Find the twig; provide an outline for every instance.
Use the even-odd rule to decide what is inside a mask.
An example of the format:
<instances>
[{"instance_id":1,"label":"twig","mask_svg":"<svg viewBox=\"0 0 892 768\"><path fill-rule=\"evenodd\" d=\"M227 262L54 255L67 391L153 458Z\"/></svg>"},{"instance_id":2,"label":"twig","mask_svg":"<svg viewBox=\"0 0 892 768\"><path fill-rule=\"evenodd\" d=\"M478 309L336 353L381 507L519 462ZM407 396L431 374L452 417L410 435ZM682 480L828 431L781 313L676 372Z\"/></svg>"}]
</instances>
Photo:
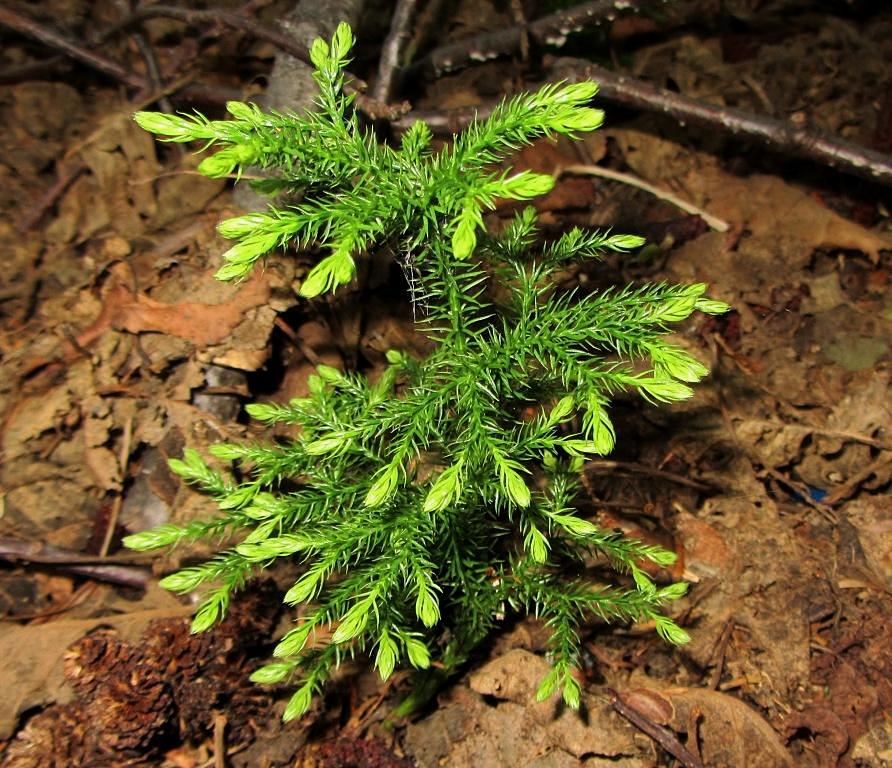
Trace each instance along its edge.
<instances>
[{"instance_id":1,"label":"twig","mask_svg":"<svg viewBox=\"0 0 892 768\"><path fill-rule=\"evenodd\" d=\"M515 24L522 28L519 47L520 61L525 65L529 63L530 47L530 36L528 26L528 21L520 0L510 0L510 8Z\"/></svg>"},{"instance_id":2,"label":"twig","mask_svg":"<svg viewBox=\"0 0 892 768\"><path fill-rule=\"evenodd\" d=\"M37 40L54 49L62 52L67 56L132 87L139 88L145 87L146 83L143 79L127 71L123 66L104 56L81 47L68 38L11 9L0 6L0 24L23 35Z\"/></svg>"},{"instance_id":3,"label":"twig","mask_svg":"<svg viewBox=\"0 0 892 768\"><path fill-rule=\"evenodd\" d=\"M403 53L405 61L410 62L414 59L416 53L428 39L431 29L435 24L441 13L445 4L446 0L428 0L422 6L416 21L414 36L406 45Z\"/></svg>"},{"instance_id":4,"label":"twig","mask_svg":"<svg viewBox=\"0 0 892 768\"><path fill-rule=\"evenodd\" d=\"M688 213L699 217L712 229L719 232L728 232L729 224L723 220L684 200L673 193L659 188L635 176L596 165L572 165L561 169L562 173L592 175L617 181L643 190L658 198L675 206Z\"/></svg>"},{"instance_id":5,"label":"twig","mask_svg":"<svg viewBox=\"0 0 892 768\"><path fill-rule=\"evenodd\" d=\"M173 18L188 24L217 23L246 33L256 38L270 43L280 50L307 64L312 64L308 51L304 44L297 36L293 37L237 13L215 10L205 10L162 5L147 5L140 8L118 27L125 28L150 18L159 17ZM349 73L344 88L345 92L354 95L356 107L360 109L374 119L395 120L408 112L410 108L407 102L393 105L385 103L378 99L363 95L366 85L364 81ZM230 97L238 100L239 96Z\"/></svg>"},{"instance_id":6,"label":"twig","mask_svg":"<svg viewBox=\"0 0 892 768\"><path fill-rule=\"evenodd\" d=\"M390 99L395 89L399 86L402 49L408 37L410 24L414 15L418 0L397 0L389 32L382 49L379 65L377 79L372 94L372 98L386 104Z\"/></svg>"},{"instance_id":7,"label":"twig","mask_svg":"<svg viewBox=\"0 0 892 768\"><path fill-rule=\"evenodd\" d=\"M142 33L137 32L133 34L133 38L146 64L146 70L149 80L154 91L163 92L164 86L156 57L152 48ZM158 98L158 104L164 112L171 113L174 111L170 101L166 94Z\"/></svg>"},{"instance_id":8,"label":"twig","mask_svg":"<svg viewBox=\"0 0 892 768\"><path fill-rule=\"evenodd\" d=\"M55 55L50 58L38 61L33 61L9 67L0 71L0 85L13 84L29 80L45 78L48 74L53 73L60 64L66 61L66 57L59 55Z\"/></svg>"},{"instance_id":9,"label":"twig","mask_svg":"<svg viewBox=\"0 0 892 768\"><path fill-rule=\"evenodd\" d=\"M39 41L52 48L60 51L68 57L104 74L132 88L140 90L150 89L151 85L147 80L129 71L118 63L101 54L86 49L65 36L46 27L23 15L4 7L0 6L0 26L4 26L18 33ZM162 96L178 91L181 96L195 101L221 104L226 101L240 96L239 92L221 87L182 84L189 78L180 78L176 87L169 85L148 101L149 105Z\"/></svg>"},{"instance_id":10,"label":"twig","mask_svg":"<svg viewBox=\"0 0 892 768\"><path fill-rule=\"evenodd\" d=\"M492 102L473 107L465 107L449 110L413 110L391 122L391 127L398 131L404 131L420 120L427 124L433 133L441 136L445 135L456 134L476 120L482 120L488 118L499 102Z\"/></svg>"},{"instance_id":11,"label":"twig","mask_svg":"<svg viewBox=\"0 0 892 768\"><path fill-rule=\"evenodd\" d=\"M711 675L708 687L712 690L716 690L719 686L724 669L728 644L735 626L733 619L729 619L726 623L711 656L710 660L715 659L715 666Z\"/></svg>"},{"instance_id":12,"label":"twig","mask_svg":"<svg viewBox=\"0 0 892 768\"><path fill-rule=\"evenodd\" d=\"M610 460L594 460L586 462L585 470L624 470L636 474L641 474L662 479L704 492L713 492L718 488L714 485L694 480L682 475L664 470L661 470L632 462L626 462Z\"/></svg>"},{"instance_id":13,"label":"twig","mask_svg":"<svg viewBox=\"0 0 892 768\"><path fill-rule=\"evenodd\" d=\"M214 712L213 732L214 768L225 768L226 762L225 730L227 723L227 717L225 713L219 712Z\"/></svg>"},{"instance_id":14,"label":"twig","mask_svg":"<svg viewBox=\"0 0 892 768\"><path fill-rule=\"evenodd\" d=\"M600 85L599 95L609 101L638 110L666 114L683 125L698 125L733 136L754 139L775 152L793 155L827 165L841 171L887 185L892 185L892 157L810 128L800 128L786 121L733 108L711 105L659 87L630 76L620 74L583 60L560 58L552 69L560 78L572 81L593 80Z\"/></svg>"},{"instance_id":15,"label":"twig","mask_svg":"<svg viewBox=\"0 0 892 768\"><path fill-rule=\"evenodd\" d=\"M153 576L149 568L132 565L102 564L93 565L83 564L91 562L90 558L81 557L76 553L60 549L47 544L31 543L4 537L0 539L0 560L24 562L35 564L52 566L64 571L102 581L133 587L144 588Z\"/></svg>"},{"instance_id":16,"label":"twig","mask_svg":"<svg viewBox=\"0 0 892 768\"><path fill-rule=\"evenodd\" d=\"M40 198L34 205L19 221L17 228L20 233L24 233L34 228L48 211L65 192L69 187L86 169L86 164L82 161L65 165L60 169L58 179Z\"/></svg>"},{"instance_id":17,"label":"twig","mask_svg":"<svg viewBox=\"0 0 892 768\"><path fill-rule=\"evenodd\" d=\"M436 49L408 68L425 76L438 76L473 63L489 60L521 50L525 39L544 45L562 45L569 33L614 20L620 12L637 12L646 7L660 5L666 0L594 0L553 13L535 20L526 25L518 25L494 31L482 33Z\"/></svg>"},{"instance_id":18,"label":"twig","mask_svg":"<svg viewBox=\"0 0 892 768\"><path fill-rule=\"evenodd\" d=\"M868 435L842 430L826 429L805 424L796 424L778 420L762 419L753 419L747 418L745 422L749 425L758 425L779 430L792 430L809 434L838 439L847 442L858 442L885 451L892 451L892 443L879 440Z\"/></svg>"},{"instance_id":19,"label":"twig","mask_svg":"<svg viewBox=\"0 0 892 768\"><path fill-rule=\"evenodd\" d=\"M269 42L279 49L306 63L312 64L305 44L286 34L240 14L214 9L206 10L157 4L155 5L143 5L119 26L125 28L151 18L162 17L175 19L191 25L215 23L245 32L256 38Z\"/></svg>"},{"instance_id":20,"label":"twig","mask_svg":"<svg viewBox=\"0 0 892 768\"><path fill-rule=\"evenodd\" d=\"M599 98L641 111L662 113L674 118L682 125L695 124L729 135L754 139L770 150L782 154L790 154L828 166L840 171L886 185L892 185L892 156L884 154L812 129L800 128L784 121L733 108L709 105L625 75L620 75L582 60L560 59L553 68L558 80L577 82L588 79L599 82ZM449 111L412 111L391 123L396 130L405 130L418 120L426 122L433 132L441 135L456 133L476 119L485 119L498 104L493 102L471 109L467 108Z\"/></svg>"},{"instance_id":21,"label":"twig","mask_svg":"<svg viewBox=\"0 0 892 768\"><path fill-rule=\"evenodd\" d=\"M119 519L124 497L122 489L117 494L112 505L111 513L107 522L104 537L99 552L101 558L107 557ZM125 424L121 448L118 460L118 464L122 482L127 470L130 456L133 432L133 419L131 415Z\"/></svg>"},{"instance_id":22,"label":"twig","mask_svg":"<svg viewBox=\"0 0 892 768\"><path fill-rule=\"evenodd\" d=\"M881 469L885 468L890 463L890 459L887 455L886 457L881 457L866 467L847 481L846 483L832 491L827 495L823 501L824 504L832 506L846 500L854 494L864 482L868 480Z\"/></svg>"},{"instance_id":23,"label":"twig","mask_svg":"<svg viewBox=\"0 0 892 768\"><path fill-rule=\"evenodd\" d=\"M838 516L831 506L826 497L823 501L819 502L812 498L810 488L804 483L792 479L778 470L766 465L760 457L756 457L755 461L762 463L762 470L755 470L756 479L770 478L797 496L805 504L823 516L829 522L836 525L839 521ZM753 461L753 455L749 453L749 458Z\"/></svg>"},{"instance_id":24,"label":"twig","mask_svg":"<svg viewBox=\"0 0 892 768\"><path fill-rule=\"evenodd\" d=\"M671 731L655 723L624 702L616 691L612 689L607 689L611 697L610 703L612 708L636 727L655 741L667 752L687 768L705 768L703 762L686 747L681 742Z\"/></svg>"}]
</instances>

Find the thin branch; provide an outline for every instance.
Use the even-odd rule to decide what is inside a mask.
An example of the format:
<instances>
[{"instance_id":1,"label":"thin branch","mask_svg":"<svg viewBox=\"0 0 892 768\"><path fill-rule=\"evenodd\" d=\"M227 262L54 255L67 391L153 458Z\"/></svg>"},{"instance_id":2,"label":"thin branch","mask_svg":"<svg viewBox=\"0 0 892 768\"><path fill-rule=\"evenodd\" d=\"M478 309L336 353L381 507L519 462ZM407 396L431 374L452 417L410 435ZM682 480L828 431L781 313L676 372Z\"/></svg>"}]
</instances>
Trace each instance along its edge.
<instances>
[{"instance_id":1,"label":"thin branch","mask_svg":"<svg viewBox=\"0 0 892 768\"><path fill-rule=\"evenodd\" d=\"M33 543L2 537L0 541L0 560L45 565L76 575L83 576L97 580L133 587L145 587L152 577L151 569L134 565L114 564L92 564L96 559L57 548L47 544Z\"/></svg>"},{"instance_id":2,"label":"thin branch","mask_svg":"<svg viewBox=\"0 0 892 768\"><path fill-rule=\"evenodd\" d=\"M158 62L153 49L143 34L138 31L132 36L145 62L147 75L153 91L163 93L164 85L162 80ZM163 111L170 114L174 111L169 99L166 95L162 95L158 100L158 104Z\"/></svg>"},{"instance_id":3,"label":"thin branch","mask_svg":"<svg viewBox=\"0 0 892 768\"><path fill-rule=\"evenodd\" d=\"M0 6L0 25L8 28L24 36L29 37L63 53L67 57L116 80L131 88L142 91L151 90L151 83L146 79L128 70L117 62L103 55L87 49L62 34L50 29L23 15L4 7ZM180 78L175 85L168 85L159 93L151 97L147 103L152 103L162 96L177 91L180 96L197 102L218 104L240 96L237 92L223 87L205 86L198 84L185 84L185 79Z\"/></svg>"},{"instance_id":4,"label":"thin branch","mask_svg":"<svg viewBox=\"0 0 892 768\"><path fill-rule=\"evenodd\" d=\"M371 97L382 103L387 103L390 99L394 90L398 87L400 78L401 56L405 43L409 36L409 26L415 13L417 0L397 0L389 32L383 46L380 59L377 79Z\"/></svg>"},{"instance_id":5,"label":"thin branch","mask_svg":"<svg viewBox=\"0 0 892 768\"><path fill-rule=\"evenodd\" d=\"M72 184L88 167L82 160L68 164L62 163L58 170L58 179L35 203L27 212L23 214L17 226L17 229L21 234L35 228L43 217Z\"/></svg>"},{"instance_id":6,"label":"thin branch","mask_svg":"<svg viewBox=\"0 0 892 768\"><path fill-rule=\"evenodd\" d=\"M151 18L163 17L175 19L192 25L217 23L227 27L248 33L253 37L270 43L280 50L308 64L312 64L306 46L293 37L240 14L214 9L203 10L186 7L169 6L168 5L143 5L119 26L127 27Z\"/></svg>"},{"instance_id":7,"label":"thin branch","mask_svg":"<svg viewBox=\"0 0 892 768\"><path fill-rule=\"evenodd\" d=\"M667 752L679 761L686 768L705 768L704 763L686 747L681 742L674 733L654 722L624 702L615 690L607 689L611 697L610 705L615 711L656 742Z\"/></svg>"},{"instance_id":8,"label":"thin branch","mask_svg":"<svg viewBox=\"0 0 892 768\"><path fill-rule=\"evenodd\" d=\"M682 125L693 124L708 128L712 131L755 140L770 150L782 154L794 155L870 181L892 186L892 157L813 129L799 128L784 121L733 108L710 105L652 85L636 78L616 73L583 60L559 59L553 69L557 80L573 82L592 80L600 84L599 98L640 111L667 114ZM494 102L477 107L451 111L412 111L392 123L395 130L405 130L418 120L426 122L432 131L441 135L457 133L475 119L485 119L498 104Z\"/></svg>"},{"instance_id":9,"label":"thin branch","mask_svg":"<svg viewBox=\"0 0 892 768\"><path fill-rule=\"evenodd\" d=\"M600 85L599 96L611 102L642 111L667 114L683 125L691 124L709 128L731 136L753 139L775 152L793 155L824 164L846 173L887 185L892 185L892 157L810 128L800 128L788 122L734 108L711 105L659 87L633 77L619 74L584 60L559 59L553 69L559 77L570 81L593 80Z\"/></svg>"},{"instance_id":10,"label":"thin branch","mask_svg":"<svg viewBox=\"0 0 892 768\"><path fill-rule=\"evenodd\" d=\"M305 63L312 65L307 48L300 40L240 14L217 10L205 10L163 5L148 5L140 8L130 17L120 24L117 29L125 28L151 18L159 17L172 18L188 24L218 24L244 32L256 38L270 43L280 50ZM394 120L405 114L410 108L407 102L393 105L363 94L366 86L364 81L348 72L348 80L344 87L345 92L355 95L356 107L375 119Z\"/></svg>"},{"instance_id":11,"label":"thin branch","mask_svg":"<svg viewBox=\"0 0 892 768\"><path fill-rule=\"evenodd\" d=\"M561 173L590 175L614 180L647 192L654 196L679 208L689 214L700 217L711 229L720 232L728 232L729 224L723 220L688 202L669 191L658 188L635 176L596 165L572 165L561 169Z\"/></svg>"},{"instance_id":12,"label":"thin branch","mask_svg":"<svg viewBox=\"0 0 892 768\"><path fill-rule=\"evenodd\" d=\"M0 6L0 24L22 35L39 41L50 47L63 53L67 56L134 88L143 88L147 85L144 79L128 71L118 63L98 53L90 51L75 43L67 37L48 28L31 19L8 8Z\"/></svg>"},{"instance_id":13,"label":"thin branch","mask_svg":"<svg viewBox=\"0 0 892 768\"><path fill-rule=\"evenodd\" d=\"M613 460L591 460L585 463L585 471L601 472L606 471L624 472L643 475L661 479L703 492L713 492L721 489L713 484L695 480L683 475L643 465L638 463Z\"/></svg>"},{"instance_id":14,"label":"thin branch","mask_svg":"<svg viewBox=\"0 0 892 768\"><path fill-rule=\"evenodd\" d=\"M526 38L542 45L562 45L568 35L585 28L613 21L619 13L638 12L644 8L663 4L667 0L592 0L582 4L544 16L525 25L518 25L479 34L435 49L413 65L410 70L426 76L437 76L476 63L511 54L521 49Z\"/></svg>"}]
</instances>

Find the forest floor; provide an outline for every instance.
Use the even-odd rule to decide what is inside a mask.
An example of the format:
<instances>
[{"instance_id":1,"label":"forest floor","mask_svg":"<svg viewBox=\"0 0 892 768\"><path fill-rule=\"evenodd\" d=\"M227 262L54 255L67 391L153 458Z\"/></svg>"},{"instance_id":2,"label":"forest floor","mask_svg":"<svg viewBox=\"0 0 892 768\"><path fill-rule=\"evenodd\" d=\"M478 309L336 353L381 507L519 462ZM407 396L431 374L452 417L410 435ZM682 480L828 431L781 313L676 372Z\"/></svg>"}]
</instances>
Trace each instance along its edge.
<instances>
[{"instance_id":1,"label":"forest floor","mask_svg":"<svg viewBox=\"0 0 892 768\"><path fill-rule=\"evenodd\" d=\"M221 628L201 637L188 635L190 606L158 588L157 578L207 551L187 548L165 556L135 556L120 547L123 534L213 513L211 502L183 487L165 464L188 446L204 452L214 442L263 437L242 411L251 400L283 401L306 393L306 377L319 362L373 372L388 348L421 349L400 270L385 270L330 301L306 302L294 292L311 263L309 256L276 255L262 273L234 287L212 279L225 246L214 224L238 210L231 182L200 177L191 151L156 143L130 119L145 103L143 95L0 27L0 235L4 267L0 277L0 692L0 765L7 767L88 765L231 766L623 766L892 766L892 279L892 194L888 188L755 148L743 141L605 104L607 127L581 142L542 142L520 153L516 166L560 174L557 186L537 207L550 233L580 224L645 235L651 244L633 256L573 267L561 277L566 287L665 281L704 283L734 310L723 318L693 318L676 337L713 371L691 401L665 409L622 398L611 410L619 432L616 453L586 465L581 514L679 552L677 575L692 583L675 616L693 638L684 648L669 647L645 627L588 627L585 716L531 701L543 667L543 629L536 620L511 618L426 712L410 721L388 722L388 714L411 684L403 672L384 685L360 662L348 664L310 715L284 726L279 719L289 692L246 682L290 619L279 608L288 573L248 587ZM892 152L892 12L863 4L736 1L719 13L706 1L699 21L664 25L658 17L622 17L609 29L570 38L573 55L596 51L635 75L714 105L730 105L822 129L876 150ZM257 94L277 49L242 32L157 18L96 48L141 76L150 47L163 79ZM414 108L460 109L535 86L555 51L531 60L505 58L408 85ZM31 17L75 36L113 27L121 8L113 1L48 0L23 4ZM457 2L428 46L512 23L514 3ZM614 169L681 197L712 217L711 224L626 182L561 169L581 165ZM386 23L371 21L354 71L371 76ZM257 18L272 25L288 2L253 3Z\"/></svg>"}]
</instances>

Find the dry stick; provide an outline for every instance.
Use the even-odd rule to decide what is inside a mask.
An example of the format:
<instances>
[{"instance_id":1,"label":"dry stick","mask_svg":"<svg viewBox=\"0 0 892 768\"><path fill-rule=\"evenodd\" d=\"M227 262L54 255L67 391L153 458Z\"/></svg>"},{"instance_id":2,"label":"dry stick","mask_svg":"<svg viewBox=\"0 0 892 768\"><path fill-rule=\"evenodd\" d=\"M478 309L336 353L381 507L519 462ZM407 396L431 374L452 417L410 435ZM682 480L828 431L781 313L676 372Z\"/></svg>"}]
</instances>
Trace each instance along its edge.
<instances>
[{"instance_id":1,"label":"dry stick","mask_svg":"<svg viewBox=\"0 0 892 768\"><path fill-rule=\"evenodd\" d=\"M123 488L117 494L113 502L111 513L107 522L105 531L99 554L103 558L107 557L119 520L124 498ZM133 416L130 416L125 424L121 449L118 459L118 463L122 484L129 464L133 433Z\"/></svg>"},{"instance_id":2,"label":"dry stick","mask_svg":"<svg viewBox=\"0 0 892 768\"><path fill-rule=\"evenodd\" d=\"M591 175L614 180L647 192L654 196L679 208L689 214L700 217L709 227L718 232L728 232L729 224L723 220L684 200L673 193L654 186L636 176L595 165L573 165L560 169L562 173Z\"/></svg>"},{"instance_id":3,"label":"dry stick","mask_svg":"<svg viewBox=\"0 0 892 768\"><path fill-rule=\"evenodd\" d=\"M824 498L823 503L827 505L835 505L846 500L855 493L856 493L860 486L880 470L886 467L890 462L890 457L886 456L878 459L851 478L846 483L832 491Z\"/></svg>"},{"instance_id":4,"label":"dry stick","mask_svg":"<svg viewBox=\"0 0 892 768\"><path fill-rule=\"evenodd\" d=\"M578 59L558 59L553 69L561 78L574 82L592 79L600 85L599 95L611 102L642 111L663 113L672 117L681 125L692 124L719 130L725 134L753 139L776 152L790 154L825 164L844 172L887 185L892 185L892 157L813 129L799 128L788 122L734 108L711 105Z\"/></svg>"},{"instance_id":5,"label":"dry stick","mask_svg":"<svg viewBox=\"0 0 892 768\"><path fill-rule=\"evenodd\" d=\"M46 213L66 191L69 187L88 167L82 160L68 164L62 163L58 179L40 198L28 212L23 215L17 226L19 232L24 233L35 227Z\"/></svg>"},{"instance_id":6,"label":"dry stick","mask_svg":"<svg viewBox=\"0 0 892 768\"><path fill-rule=\"evenodd\" d=\"M860 443L871 446L884 451L892 451L892 443L885 442L869 436L858 433L841 430L826 429L811 425L790 423L778 420L762 419L751 419L747 418L746 423L750 425L758 425L780 430L792 430L800 432L838 439L843 441Z\"/></svg>"},{"instance_id":7,"label":"dry stick","mask_svg":"<svg viewBox=\"0 0 892 768\"><path fill-rule=\"evenodd\" d=\"M612 460L591 460L585 463L586 470L612 470L627 471L633 474L640 474L662 479L703 492L713 492L721 489L712 484L694 480L683 475L642 465L637 463Z\"/></svg>"},{"instance_id":8,"label":"dry stick","mask_svg":"<svg viewBox=\"0 0 892 768\"><path fill-rule=\"evenodd\" d=\"M417 0L397 0L389 32L382 49L380 59L377 79L372 94L373 99L385 103L389 101L394 90L398 87L400 78L399 73L402 50L409 35L409 26L415 13Z\"/></svg>"},{"instance_id":9,"label":"dry stick","mask_svg":"<svg viewBox=\"0 0 892 768\"><path fill-rule=\"evenodd\" d=\"M607 689L611 697L610 703L612 708L636 727L655 741L667 752L674 757L687 768L705 768L703 762L686 747L680 741L672 732L649 719L625 703L614 689Z\"/></svg>"},{"instance_id":10,"label":"dry stick","mask_svg":"<svg viewBox=\"0 0 892 768\"><path fill-rule=\"evenodd\" d=\"M413 37L407 44L403 52L404 60L412 62L416 53L424 44L427 40L431 30L443 9L446 0L428 0L423 6L418 16Z\"/></svg>"},{"instance_id":11,"label":"dry stick","mask_svg":"<svg viewBox=\"0 0 892 768\"><path fill-rule=\"evenodd\" d=\"M133 38L145 62L147 74L153 90L156 92L163 92L164 87L159 68L157 59L151 46L143 34L139 32L134 32ZM163 111L170 114L174 111L170 100L167 95L162 95L158 100L158 104Z\"/></svg>"},{"instance_id":12,"label":"dry stick","mask_svg":"<svg viewBox=\"0 0 892 768\"><path fill-rule=\"evenodd\" d=\"M225 713L215 711L213 714L213 743L214 755L213 762L214 768L225 768L226 761L225 731L227 723L227 717Z\"/></svg>"},{"instance_id":13,"label":"dry stick","mask_svg":"<svg viewBox=\"0 0 892 768\"><path fill-rule=\"evenodd\" d=\"M50 47L63 52L65 55L132 87L137 88L145 87L145 81L116 62L100 54L88 50L78 45L63 35L45 27L33 20L8 8L0 7L0 24L21 34L39 41Z\"/></svg>"},{"instance_id":14,"label":"dry stick","mask_svg":"<svg viewBox=\"0 0 892 768\"><path fill-rule=\"evenodd\" d=\"M638 12L643 8L661 5L665 0L593 0L537 19L526 25L518 25L490 32L482 33L436 49L411 66L410 70L428 76L438 76L453 70L513 53L521 49L524 39L532 40L540 44L561 45L569 33L614 20L619 12Z\"/></svg>"},{"instance_id":15,"label":"dry stick","mask_svg":"<svg viewBox=\"0 0 892 768\"><path fill-rule=\"evenodd\" d=\"M102 55L86 49L59 33L49 29L21 14L0 6L0 26L4 26L18 33L36 40L64 53L68 57L104 74L132 88L143 90L152 86L143 78L127 70L120 64ZM163 93L167 94L174 90L178 90L181 96L211 103L220 103L239 96L237 92L218 87L212 88L200 85L186 85L181 88L173 89L166 87ZM149 103L158 99L156 95Z\"/></svg>"},{"instance_id":16,"label":"dry stick","mask_svg":"<svg viewBox=\"0 0 892 768\"><path fill-rule=\"evenodd\" d=\"M237 13L215 10L205 10L163 5L143 5L120 25L126 27L144 20L157 17L173 18L188 24L199 24L218 23L230 28L245 32L256 38L269 42L279 49L308 64L312 64L307 48L295 38Z\"/></svg>"},{"instance_id":17,"label":"dry stick","mask_svg":"<svg viewBox=\"0 0 892 768\"><path fill-rule=\"evenodd\" d=\"M307 64L312 64L308 51L302 42L264 24L248 18L240 14L216 10L203 10L161 5L142 6L119 26L123 28L150 18L159 17L173 18L188 24L216 23L245 32L256 38L270 43L280 50ZM351 75L344 88L347 93L355 96L357 107L374 119L394 120L409 111L409 104L390 104L363 94L365 83L361 79Z\"/></svg>"},{"instance_id":18,"label":"dry stick","mask_svg":"<svg viewBox=\"0 0 892 768\"><path fill-rule=\"evenodd\" d=\"M554 69L559 79L574 82L590 79L600 83L599 96L610 102L642 111L668 114L682 125L690 123L735 136L755 139L772 151L791 154L832 167L838 170L892 187L892 157L813 129L798 128L784 121L732 108L709 105L655 86L633 77L621 75L581 60L560 59ZM476 119L484 119L490 115L499 102L455 110L415 110L391 123L396 130L405 130L418 120L426 122L432 131L440 135L457 133ZM567 66L567 62L573 62L575 66Z\"/></svg>"},{"instance_id":19,"label":"dry stick","mask_svg":"<svg viewBox=\"0 0 892 768\"><path fill-rule=\"evenodd\" d=\"M66 57L58 54L46 59L9 67L0 71L0 85L12 84L35 79L43 79L47 75L53 73L60 64L66 61Z\"/></svg>"},{"instance_id":20,"label":"dry stick","mask_svg":"<svg viewBox=\"0 0 892 768\"><path fill-rule=\"evenodd\" d=\"M52 566L60 570L102 581L133 587L144 588L152 577L151 570L147 568L129 565L89 565L91 558L85 558L75 553L44 544L36 544L4 537L0 541L0 560L15 561Z\"/></svg>"},{"instance_id":21,"label":"dry stick","mask_svg":"<svg viewBox=\"0 0 892 768\"><path fill-rule=\"evenodd\" d=\"M729 619L726 623L710 659L715 658L715 666L711 675L708 687L712 690L716 690L720 684L724 669L726 658L727 647L735 626L733 619Z\"/></svg>"}]
</instances>

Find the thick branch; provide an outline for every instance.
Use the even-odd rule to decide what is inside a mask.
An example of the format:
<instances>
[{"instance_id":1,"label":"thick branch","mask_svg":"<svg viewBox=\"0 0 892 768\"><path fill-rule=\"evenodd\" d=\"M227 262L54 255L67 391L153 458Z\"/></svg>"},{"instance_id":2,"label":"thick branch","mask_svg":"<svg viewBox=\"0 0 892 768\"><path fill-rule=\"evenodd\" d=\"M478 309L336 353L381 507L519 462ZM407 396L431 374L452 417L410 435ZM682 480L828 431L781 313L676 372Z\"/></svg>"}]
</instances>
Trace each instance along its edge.
<instances>
[{"instance_id":1,"label":"thick branch","mask_svg":"<svg viewBox=\"0 0 892 768\"><path fill-rule=\"evenodd\" d=\"M525 26L520 25L478 34L455 43L437 48L411 66L410 71L419 73L423 76L439 76L447 72L467 66L472 63L484 61L511 54L520 49L525 34L540 45L560 45L573 32L614 20L620 12L637 12L644 8L662 4L666 0L592 0L573 7L559 11L537 19Z\"/></svg>"},{"instance_id":2,"label":"thick branch","mask_svg":"<svg viewBox=\"0 0 892 768\"><path fill-rule=\"evenodd\" d=\"M402 48L408 36L408 29L415 11L417 0L397 0L389 32L382 49L377 78L372 96L378 101L384 103L388 102L395 88L398 84L398 73Z\"/></svg>"}]
</instances>

